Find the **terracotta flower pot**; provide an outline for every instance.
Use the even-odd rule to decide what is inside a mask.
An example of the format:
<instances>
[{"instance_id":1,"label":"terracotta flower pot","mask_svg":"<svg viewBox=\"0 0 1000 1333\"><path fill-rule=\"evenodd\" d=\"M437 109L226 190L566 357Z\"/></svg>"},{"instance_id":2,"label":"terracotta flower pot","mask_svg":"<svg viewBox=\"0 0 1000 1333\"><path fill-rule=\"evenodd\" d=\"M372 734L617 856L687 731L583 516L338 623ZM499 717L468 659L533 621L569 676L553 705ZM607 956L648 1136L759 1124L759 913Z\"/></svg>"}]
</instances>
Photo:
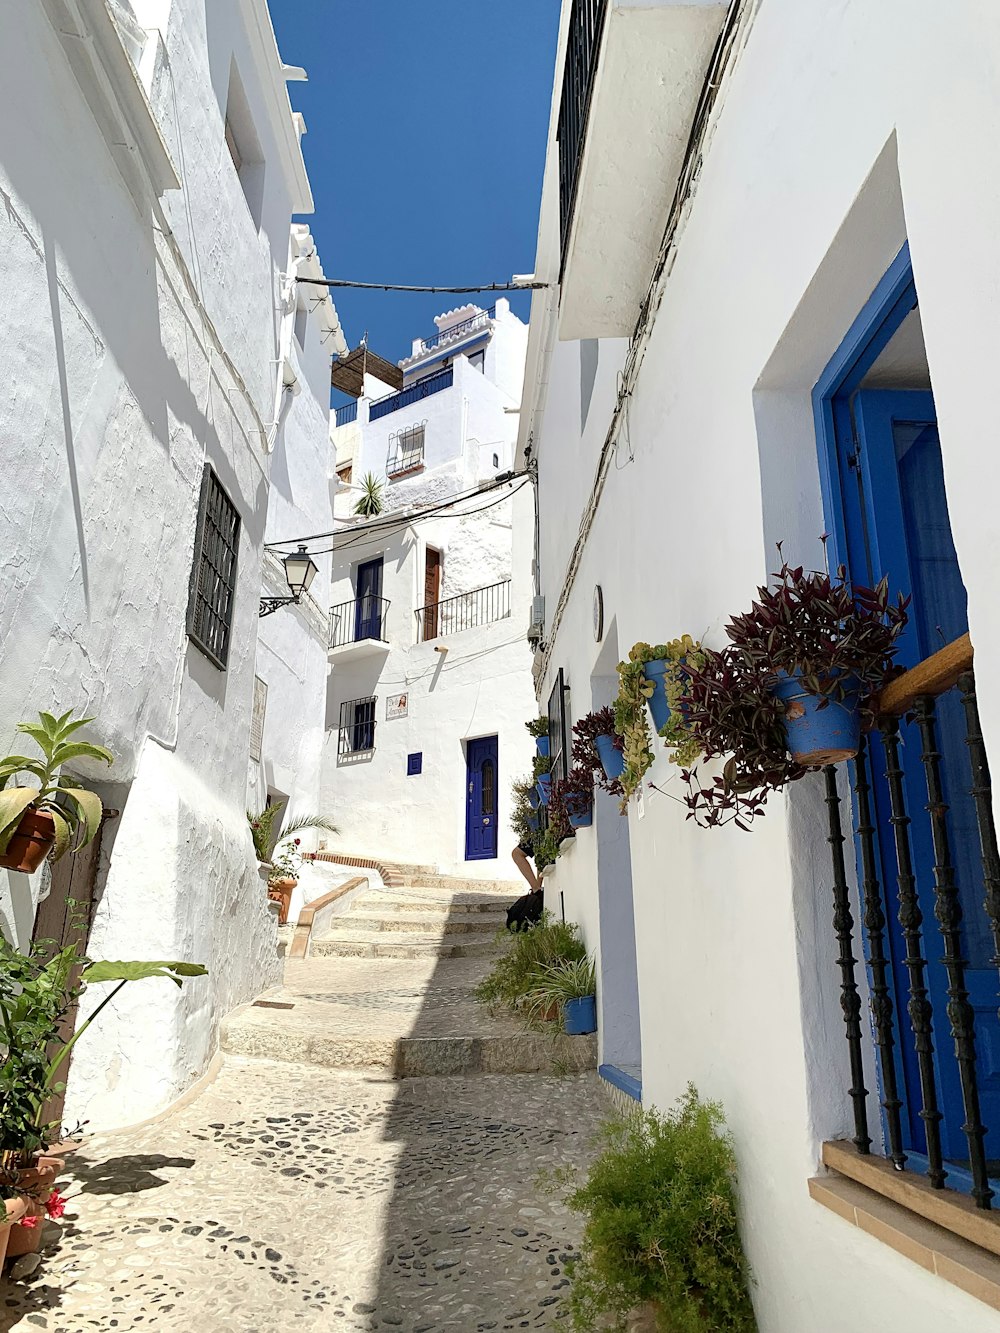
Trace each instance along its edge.
<instances>
[{"instance_id":1,"label":"terracotta flower pot","mask_svg":"<svg viewBox=\"0 0 1000 1333\"><path fill-rule=\"evenodd\" d=\"M6 850L0 857L0 866L27 874L35 872L41 865L53 845L55 838L55 826L51 815L44 811L29 807L25 812L7 846Z\"/></svg>"},{"instance_id":2,"label":"terracotta flower pot","mask_svg":"<svg viewBox=\"0 0 1000 1333\"><path fill-rule=\"evenodd\" d=\"M45 1207L33 1199L25 1199L25 1215L8 1230L6 1258L14 1258L35 1252L40 1248L45 1218Z\"/></svg>"},{"instance_id":3,"label":"terracotta flower pot","mask_svg":"<svg viewBox=\"0 0 1000 1333\"><path fill-rule=\"evenodd\" d=\"M278 925L283 925L287 923L292 893L298 882L297 878L289 877L281 877L270 882L268 886L268 898L279 903Z\"/></svg>"},{"instance_id":4,"label":"terracotta flower pot","mask_svg":"<svg viewBox=\"0 0 1000 1333\"><path fill-rule=\"evenodd\" d=\"M16 1197L0 1201L0 1207L4 1208L4 1221L0 1223L0 1268L1 1270L7 1253L9 1235L12 1227L16 1225L25 1214L27 1207L27 1202L22 1198Z\"/></svg>"},{"instance_id":5,"label":"terracotta flower pot","mask_svg":"<svg viewBox=\"0 0 1000 1333\"><path fill-rule=\"evenodd\" d=\"M65 1160L46 1154L35 1156L33 1166L19 1169L17 1179L17 1188L33 1195L46 1195L51 1191L56 1177L65 1167Z\"/></svg>"}]
</instances>

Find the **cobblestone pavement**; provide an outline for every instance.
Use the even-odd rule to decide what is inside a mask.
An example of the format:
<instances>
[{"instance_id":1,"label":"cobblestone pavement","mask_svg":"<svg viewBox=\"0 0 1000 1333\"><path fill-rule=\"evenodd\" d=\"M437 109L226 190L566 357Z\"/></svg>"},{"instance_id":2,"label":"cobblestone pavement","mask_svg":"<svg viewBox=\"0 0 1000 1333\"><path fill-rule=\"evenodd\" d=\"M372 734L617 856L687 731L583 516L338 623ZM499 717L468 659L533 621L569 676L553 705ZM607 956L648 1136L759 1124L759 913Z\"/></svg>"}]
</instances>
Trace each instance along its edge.
<instances>
[{"instance_id":1,"label":"cobblestone pavement","mask_svg":"<svg viewBox=\"0 0 1000 1333\"><path fill-rule=\"evenodd\" d=\"M217 1079L201 1095L155 1125L91 1138L70 1161L64 1224L50 1224L42 1265L25 1281L0 1284L0 1330L88 1333L149 1329L159 1333L263 1333L390 1329L419 1333L560 1327L566 1263L578 1241L580 1221L537 1181L541 1170L587 1163L597 1125L610 1109L596 1074L439 1076L395 1081L380 1071L333 1069L229 1055ZM387 968L385 1004L371 1025L380 1031L392 1012L411 1031L417 1001L433 996L424 1021L436 1028L445 1014L468 1013L465 990L478 969L446 967L417 976L397 967ZM289 990L314 997L311 1008L361 1019L370 1010L356 960L329 959L289 969ZM345 961L343 1001L336 1001L331 975Z\"/></svg>"}]
</instances>

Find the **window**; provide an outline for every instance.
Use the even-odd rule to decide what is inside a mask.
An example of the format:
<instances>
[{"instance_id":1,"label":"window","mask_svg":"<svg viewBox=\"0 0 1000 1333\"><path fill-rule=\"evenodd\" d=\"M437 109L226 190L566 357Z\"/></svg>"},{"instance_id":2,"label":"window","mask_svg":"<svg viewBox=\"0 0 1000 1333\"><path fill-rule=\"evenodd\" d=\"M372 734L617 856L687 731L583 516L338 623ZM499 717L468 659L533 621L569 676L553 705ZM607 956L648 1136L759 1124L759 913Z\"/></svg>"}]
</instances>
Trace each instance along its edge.
<instances>
[{"instance_id":1,"label":"window","mask_svg":"<svg viewBox=\"0 0 1000 1333\"><path fill-rule=\"evenodd\" d=\"M401 430L390 438L386 474L390 479L396 476L422 467L424 458L425 424L421 423Z\"/></svg>"},{"instance_id":2,"label":"window","mask_svg":"<svg viewBox=\"0 0 1000 1333\"><path fill-rule=\"evenodd\" d=\"M370 697L341 702L340 713L339 743L338 750L341 756L373 751L374 747L377 696Z\"/></svg>"},{"instance_id":3,"label":"window","mask_svg":"<svg viewBox=\"0 0 1000 1333\"><path fill-rule=\"evenodd\" d=\"M235 62L231 68L225 116L225 141L241 184L245 198L256 227L260 228L263 209L265 164L261 147L254 125L248 101Z\"/></svg>"},{"instance_id":4,"label":"window","mask_svg":"<svg viewBox=\"0 0 1000 1333\"><path fill-rule=\"evenodd\" d=\"M421 775L422 771L422 752L408 754L407 759L407 776Z\"/></svg>"},{"instance_id":5,"label":"window","mask_svg":"<svg viewBox=\"0 0 1000 1333\"><path fill-rule=\"evenodd\" d=\"M483 373L485 372L485 349L481 349L467 356L471 365Z\"/></svg>"},{"instance_id":6,"label":"window","mask_svg":"<svg viewBox=\"0 0 1000 1333\"><path fill-rule=\"evenodd\" d=\"M499 469L500 464L499 461L499 454L495 451L492 456L492 465L494 469Z\"/></svg>"},{"instance_id":7,"label":"window","mask_svg":"<svg viewBox=\"0 0 1000 1333\"><path fill-rule=\"evenodd\" d=\"M239 514L210 466L206 463L203 475L189 595L187 631L190 638L220 670L226 670L234 608L240 523Z\"/></svg>"},{"instance_id":8,"label":"window","mask_svg":"<svg viewBox=\"0 0 1000 1333\"><path fill-rule=\"evenodd\" d=\"M295 313L294 326L294 335L300 349L304 349L308 330L308 322L309 312L305 302L301 301L297 306Z\"/></svg>"},{"instance_id":9,"label":"window","mask_svg":"<svg viewBox=\"0 0 1000 1333\"><path fill-rule=\"evenodd\" d=\"M568 729L567 718L569 689L565 682L563 669L560 668L548 702L549 736L550 740L551 772L553 780L563 779L567 776L569 760L568 747Z\"/></svg>"},{"instance_id":10,"label":"window","mask_svg":"<svg viewBox=\"0 0 1000 1333\"><path fill-rule=\"evenodd\" d=\"M337 476L339 481L343 484L350 484L352 479L353 471L352 463L348 463L337 468Z\"/></svg>"}]
</instances>

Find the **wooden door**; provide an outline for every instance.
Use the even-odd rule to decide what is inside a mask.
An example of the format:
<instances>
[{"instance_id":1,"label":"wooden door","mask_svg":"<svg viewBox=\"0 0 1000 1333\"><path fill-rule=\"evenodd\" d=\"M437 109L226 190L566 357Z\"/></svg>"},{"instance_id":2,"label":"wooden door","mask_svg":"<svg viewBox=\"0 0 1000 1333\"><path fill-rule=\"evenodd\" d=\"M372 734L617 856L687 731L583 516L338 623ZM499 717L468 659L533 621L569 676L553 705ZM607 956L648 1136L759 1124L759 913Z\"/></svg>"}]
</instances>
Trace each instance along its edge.
<instances>
[{"instance_id":1,"label":"wooden door","mask_svg":"<svg viewBox=\"0 0 1000 1333\"><path fill-rule=\"evenodd\" d=\"M441 588L441 569L442 563L441 552L428 546L425 551L424 612L423 637L424 641L436 638L439 632L439 607Z\"/></svg>"}]
</instances>

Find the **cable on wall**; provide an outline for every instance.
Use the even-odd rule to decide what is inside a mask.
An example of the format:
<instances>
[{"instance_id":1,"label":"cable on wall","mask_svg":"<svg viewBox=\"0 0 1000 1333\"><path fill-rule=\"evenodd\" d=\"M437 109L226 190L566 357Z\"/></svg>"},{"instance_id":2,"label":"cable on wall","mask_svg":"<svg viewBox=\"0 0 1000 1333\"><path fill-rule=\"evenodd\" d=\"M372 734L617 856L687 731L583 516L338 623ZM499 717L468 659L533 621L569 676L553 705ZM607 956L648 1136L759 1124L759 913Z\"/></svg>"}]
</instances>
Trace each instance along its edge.
<instances>
[{"instance_id":1,"label":"cable on wall","mask_svg":"<svg viewBox=\"0 0 1000 1333\"><path fill-rule=\"evenodd\" d=\"M513 280L509 282L496 282L467 286L434 286L406 285L339 279L321 279L301 277L295 280L300 283L325 286L329 288L351 288L355 289L415 293L465 294L484 292L529 291L549 289L553 284L534 280L533 276L524 280Z\"/></svg>"}]
</instances>

